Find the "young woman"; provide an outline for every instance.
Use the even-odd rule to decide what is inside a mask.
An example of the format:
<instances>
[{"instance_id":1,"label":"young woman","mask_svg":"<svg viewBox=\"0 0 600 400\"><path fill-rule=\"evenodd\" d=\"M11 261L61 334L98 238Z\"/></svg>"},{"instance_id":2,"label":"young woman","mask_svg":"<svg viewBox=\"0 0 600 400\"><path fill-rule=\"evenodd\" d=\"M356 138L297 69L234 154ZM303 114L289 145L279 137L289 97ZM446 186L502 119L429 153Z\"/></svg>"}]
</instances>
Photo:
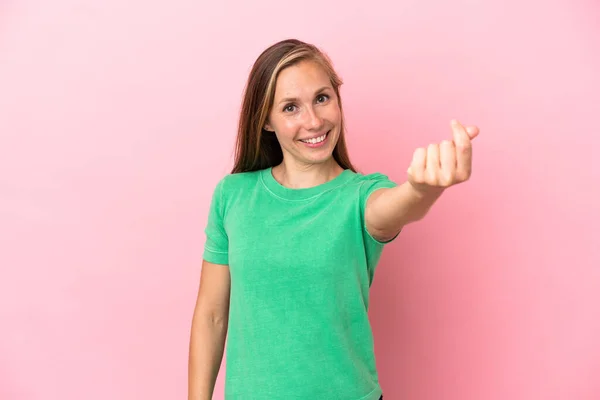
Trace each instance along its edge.
<instances>
[{"instance_id":1,"label":"young woman","mask_svg":"<svg viewBox=\"0 0 600 400\"><path fill-rule=\"evenodd\" d=\"M314 400L376 400L382 398L373 349L373 337L368 317L369 289L384 245L396 238L404 225L422 219L445 189L468 179L471 173L471 141L479 132L477 127L464 127L456 121L451 121L452 139L415 150L405 183L398 185L379 173L363 175L354 168L347 151L340 87L342 83L326 55L314 46L297 40L284 40L266 49L257 59L250 73L241 110L234 168L216 186L209 211L201 279L192 324L189 361L189 400L211 399L227 339L225 398L234 400L291 399Z\"/></svg>"}]
</instances>

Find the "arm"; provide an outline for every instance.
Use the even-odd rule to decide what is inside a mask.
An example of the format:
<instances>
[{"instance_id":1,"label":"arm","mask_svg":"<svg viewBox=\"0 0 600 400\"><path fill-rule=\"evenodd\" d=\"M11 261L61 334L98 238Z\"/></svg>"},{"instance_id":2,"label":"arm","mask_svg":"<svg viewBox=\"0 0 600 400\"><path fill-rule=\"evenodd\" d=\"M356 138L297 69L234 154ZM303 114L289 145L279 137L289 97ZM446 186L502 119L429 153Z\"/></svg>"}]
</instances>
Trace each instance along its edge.
<instances>
[{"instance_id":1,"label":"arm","mask_svg":"<svg viewBox=\"0 0 600 400\"><path fill-rule=\"evenodd\" d=\"M396 236L403 226L421 219L425 216L431 207L441 195L442 191L433 192L430 194L424 194L415 190L409 182L406 182L394 188L384 188L376 190L368 199L365 214L366 227L373 237L383 242L387 241Z\"/></svg>"},{"instance_id":2,"label":"arm","mask_svg":"<svg viewBox=\"0 0 600 400\"><path fill-rule=\"evenodd\" d=\"M426 148L418 148L414 153L412 162L408 170L408 181L394 188L376 190L368 199L365 212L365 221L367 230L378 240L385 241L392 239L406 224L422 219L441 195L445 189L451 186L468 180L471 174L472 154L471 140L479 134L479 129L475 127L464 127L454 119L451 124L453 132L453 141L445 140L438 144L431 144Z\"/></svg>"},{"instance_id":3,"label":"arm","mask_svg":"<svg viewBox=\"0 0 600 400\"><path fill-rule=\"evenodd\" d=\"M229 308L230 276L228 266L215 264L203 261L198 295L193 315L189 351L188 376L188 400L211 400L217 376L219 371L223 356L228 323Z\"/></svg>"}]
</instances>

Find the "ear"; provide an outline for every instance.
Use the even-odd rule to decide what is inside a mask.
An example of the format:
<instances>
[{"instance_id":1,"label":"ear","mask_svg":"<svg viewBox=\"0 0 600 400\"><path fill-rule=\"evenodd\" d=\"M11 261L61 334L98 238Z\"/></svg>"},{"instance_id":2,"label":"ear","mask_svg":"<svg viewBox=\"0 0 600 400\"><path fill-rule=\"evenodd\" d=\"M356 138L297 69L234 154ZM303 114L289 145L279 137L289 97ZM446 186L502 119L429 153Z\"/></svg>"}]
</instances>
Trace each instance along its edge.
<instances>
[{"instance_id":1,"label":"ear","mask_svg":"<svg viewBox=\"0 0 600 400\"><path fill-rule=\"evenodd\" d=\"M265 122L264 129L265 130L270 132L274 132L274 130L268 122Z\"/></svg>"}]
</instances>

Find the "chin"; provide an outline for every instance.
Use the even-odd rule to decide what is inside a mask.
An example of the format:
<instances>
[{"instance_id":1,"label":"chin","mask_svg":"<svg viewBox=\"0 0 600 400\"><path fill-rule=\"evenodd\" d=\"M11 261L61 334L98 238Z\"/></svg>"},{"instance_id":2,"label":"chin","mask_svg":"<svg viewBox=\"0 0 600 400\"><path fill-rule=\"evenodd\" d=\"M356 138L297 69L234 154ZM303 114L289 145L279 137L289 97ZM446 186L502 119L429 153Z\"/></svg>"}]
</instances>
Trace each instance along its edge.
<instances>
[{"instance_id":1,"label":"chin","mask_svg":"<svg viewBox=\"0 0 600 400\"><path fill-rule=\"evenodd\" d=\"M313 157L307 157L307 160L315 164L324 164L330 162L333 158L333 147L332 149L327 152L328 153L324 153L317 155L313 155Z\"/></svg>"}]
</instances>

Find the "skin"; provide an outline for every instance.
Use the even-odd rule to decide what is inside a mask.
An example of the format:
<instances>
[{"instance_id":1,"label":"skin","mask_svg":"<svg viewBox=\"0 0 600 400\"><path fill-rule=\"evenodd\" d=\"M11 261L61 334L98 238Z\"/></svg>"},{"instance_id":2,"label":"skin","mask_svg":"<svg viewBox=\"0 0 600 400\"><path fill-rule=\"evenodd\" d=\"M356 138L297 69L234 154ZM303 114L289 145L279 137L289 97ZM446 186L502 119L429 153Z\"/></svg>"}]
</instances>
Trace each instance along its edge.
<instances>
[{"instance_id":1,"label":"skin","mask_svg":"<svg viewBox=\"0 0 600 400\"><path fill-rule=\"evenodd\" d=\"M309 187L324 183L338 175L343 170L331 156L340 134L341 113L338 101L326 71L316 62L306 61L284 69L279 75L274 96L274 104L264 128L275 134L282 148L284 159L281 164L273 168L273 175L282 185L293 188ZM452 136L448 139L416 149L407 172L407 181L392 189L379 189L368 199L365 216L367 230L377 239L384 241L391 239L407 224L422 219L447 188L466 181L470 178L472 167L472 140L480 134L477 126L466 127L453 119L450 124ZM305 146L299 139L317 136L328 131L330 132L326 145L316 149Z\"/></svg>"},{"instance_id":2,"label":"skin","mask_svg":"<svg viewBox=\"0 0 600 400\"><path fill-rule=\"evenodd\" d=\"M452 140L446 140L423 147L418 148L414 151L412 160L407 172L407 182L390 189L382 189L375 191L368 201L365 213L365 220L368 231L379 240L386 241L392 238L406 225L424 218L432 206L448 188L466 181L470 178L472 171L472 140L479 135L479 129L474 126L465 127L456 120L450 122L452 133Z\"/></svg>"},{"instance_id":3,"label":"skin","mask_svg":"<svg viewBox=\"0 0 600 400\"><path fill-rule=\"evenodd\" d=\"M307 188L324 183L336 177L343 170L331 156L340 134L341 114L338 102L326 72L315 62L303 62L281 71L276 86L274 104L264 128L274 133L282 146L284 161L272 170L274 178L287 188ZM472 126L464 128L458 121L451 121L451 138L416 149L407 172L407 181L391 189L379 189L370 195L365 212L366 229L376 238L383 241L393 238L404 225L423 218L446 189L470 179L472 167L472 141L479 133L479 128ZM188 378L188 400L211 400L224 351L229 309L230 279L229 268L203 261L200 284L192 322L189 355ZM320 148L310 148L301 143L300 139L317 136L325 132L329 132L328 142Z\"/></svg>"},{"instance_id":4,"label":"skin","mask_svg":"<svg viewBox=\"0 0 600 400\"><path fill-rule=\"evenodd\" d=\"M229 267L210 263L203 260L201 271L201 276L196 303L193 314L190 336L188 367L188 400L212 400L215 384L223 357L228 326L230 283Z\"/></svg>"},{"instance_id":5,"label":"skin","mask_svg":"<svg viewBox=\"0 0 600 400\"><path fill-rule=\"evenodd\" d=\"M293 188L304 188L324 183L338 175L343 170L332 157L332 153L339 138L342 115L336 95L327 74L321 66L314 62L302 62L282 70L277 80L273 105L264 128L275 134L282 148L284 156L283 163L273 168L273 175L282 185ZM326 144L318 148L310 148L299 140L319 136L329 131Z\"/></svg>"}]
</instances>

